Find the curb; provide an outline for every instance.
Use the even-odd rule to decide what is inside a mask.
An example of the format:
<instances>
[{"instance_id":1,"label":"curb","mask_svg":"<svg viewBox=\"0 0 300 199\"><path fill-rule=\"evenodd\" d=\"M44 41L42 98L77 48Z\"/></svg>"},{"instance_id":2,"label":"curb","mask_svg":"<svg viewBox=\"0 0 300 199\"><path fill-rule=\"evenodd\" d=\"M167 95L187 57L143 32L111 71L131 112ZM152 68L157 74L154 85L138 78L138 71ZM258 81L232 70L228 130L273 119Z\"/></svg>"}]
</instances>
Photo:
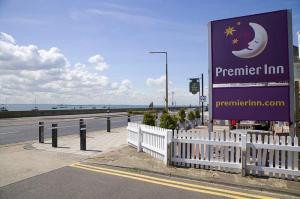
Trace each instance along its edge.
<instances>
[{"instance_id":1,"label":"curb","mask_svg":"<svg viewBox=\"0 0 300 199\"><path fill-rule=\"evenodd\" d=\"M134 167L130 167L115 165L106 164L94 162L83 162L85 161L81 162L87 164L99 165L114 168L133 170L134 170L138 172L143 172L147 173L154 174L171 177L180 178L182 179L208 183L212 184L216 184L226 186L235 187L244 189L248 189L256 191L260 191L271 192L273 193L287 195L295 197L300 197L300 192L294 192L293 190L289 191L285 191L273 188L256 186L244 185L235 183L221 182L212 180L208 180L199 178L187 177L179 175L175 175L170 173L166 173L144 169Z\"/></svg>"},{"instance_id":2,"label":"curb","mask_svg":"<svg viewBox=\"0 0 300 199\"><path fill-rule=\"evenodd\" d=\"M29 141L24 141L13 143L6 144L0 145L0 149L3 148L14 147L12 146L26 145L35 143L35 142L39 140L31 140Z\"/></svg>"}]
</instances>

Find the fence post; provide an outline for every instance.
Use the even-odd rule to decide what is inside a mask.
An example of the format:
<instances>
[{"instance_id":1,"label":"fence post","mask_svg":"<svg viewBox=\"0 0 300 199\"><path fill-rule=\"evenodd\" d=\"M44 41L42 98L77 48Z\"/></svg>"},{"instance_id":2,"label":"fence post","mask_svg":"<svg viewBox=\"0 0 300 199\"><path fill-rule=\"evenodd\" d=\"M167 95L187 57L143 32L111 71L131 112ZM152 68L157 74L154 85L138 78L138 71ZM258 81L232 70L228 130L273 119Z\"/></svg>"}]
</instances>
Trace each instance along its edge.
<instances>
[{"instance_id":1,"label":"fence post","mask_svg":"<svg viewBox=\"0 0 300 199\"><path fill-rule=\"evenodd\" d=\"M86 124L82 124L80 130L80 150L86 150Z\"/></svg>"},{"instance_id":2,"label":"fence post","mask_svg":"<svg viewBox=\"0 0 300 199\"><path fill-rule=\"evenodd\" d=\"M242 168L242 176L246 176L247 174L246 169L247 155L246 157L247 152L246 154L247 148L247 134L242 134L241 137L241 150L242 154L241 158Z\"/></svg>"},{"instance_id":3,"label":"fence post","mask_svg":"<svg viewBox=\"0 0 300 199\"><path fill-rule=\"evenodd\" d=\"M165 165L171 165L171 159L172 155L171 151L172 151L171 147L172 141L172 134L173 134L172 130L167 130L165 135L164 144L165 142L164 146L165 144L164 150L165 148L164 161Z\"/></svg>"},{"instance_id":4,"label":"fence post","mask_svg":"<svg viewBox=\"0 0 300 199\"><path fill-rule=\"evenodd\" d=\"M137 148L137 152L142 152L142 133L141 126L139 126L138 133L138 137Z\"/></svg>"},{"instance_id":5,"label":"fence post","mask_svg":"<svg viewBox=\"0 0 300 199\"><path fill-rule=\"evenodd\" d=\"M52 147L57 147L57 127L58 125L54 123L53 125L52 123Z\"/></svg>"},{"instance_id":6,"label":"fence post","mask_svg":"<svg viewBox=\"0 0 300 199\"><path fill-rule=\"evenodd\" d=\"M44 143L44 122L39 122L39 143Z\"/></svg>"}]
</instances>

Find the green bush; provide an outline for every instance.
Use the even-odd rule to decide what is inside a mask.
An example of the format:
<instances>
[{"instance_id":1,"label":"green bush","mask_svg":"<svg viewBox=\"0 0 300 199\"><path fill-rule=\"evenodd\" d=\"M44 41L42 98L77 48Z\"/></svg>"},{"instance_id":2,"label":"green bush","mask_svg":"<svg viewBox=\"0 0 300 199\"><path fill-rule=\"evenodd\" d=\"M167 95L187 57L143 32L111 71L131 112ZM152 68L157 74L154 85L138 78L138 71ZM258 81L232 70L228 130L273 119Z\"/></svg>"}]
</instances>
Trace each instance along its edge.
<instances>
[{"instance_id":1,"label":"green bush","mask_svg":"<svg viewBox=\"0 0 300 199\"><path fill-rule=\"evenodd\" d=\"M174 130L175 129L178 127L177 122L178 124L178 119L176 115L171 116L169 113L163 113L160 118L160 126L161 128L172 129Z\"/></svg>"},{"instance_id":2,"label":"green bush","mask_svg":"<svg viewBox=\"0 0 300 199\"><path fill-rule=\"evenodd\" d=\"M152 112L146 111L148 112L144 112L143 123L143 124L153 126L155 126L156 115Z\"/></svg>"},{"instance_id":3,"label":"green bush","mask_svg":"<svg viewBox=\"0 0 300 199\"><path fill-rule=\"evenodd\" d=\"M186 118L186 114L184 109L180 109L179 114L178 112L179 120L180 122L184 122Z\"/></svg>"},{"instance_id":4,"label":"green bush","mask_svg":"<svg viewBox=\"0 0 300 199\"><path fill-rule=\"evenodd\" d=\"M127 112L130 116L131 115L133 114L133 111L129 109Z\"/></svg>"},{"instance_id":5,"label":"green bush","mask_svg":"<svg viewBox=\"0 0 300 199\"><path fill-rule=\"evenodd\" d=\"M200 113L199 109L196 109L195 112L195 116L196 118L200 118Z\"/></svg>"},{"instance_id":6,"label":"green bush","mask_svg":"<svg viewBox=\"0 0 300 199\"><path fill-rule=\"evenodd\" d=\"M188 114L188 120L192 121L195 120L195 116L194 111L190 111Z\"/></svg>"}]
</instances>

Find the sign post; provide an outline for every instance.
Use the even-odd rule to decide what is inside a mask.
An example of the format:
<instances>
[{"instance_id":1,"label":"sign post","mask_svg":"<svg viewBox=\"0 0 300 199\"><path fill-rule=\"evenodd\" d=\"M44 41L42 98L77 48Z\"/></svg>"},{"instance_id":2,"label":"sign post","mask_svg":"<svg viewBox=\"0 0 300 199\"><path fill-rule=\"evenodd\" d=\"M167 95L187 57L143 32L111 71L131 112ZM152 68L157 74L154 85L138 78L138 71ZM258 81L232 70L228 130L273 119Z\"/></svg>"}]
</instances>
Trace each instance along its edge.
<instances>
[{"instance_id":1,"label":"sign post","mask_svg":"<svg viewBox=\"0 0 300 199\"><path fill-rule=\"evenodd\" d=\"M200 88L200 83L199 78L190 78L189 89L189 91L193 94L195 94L199 92Z\"/></svg>"},{"instance_id":2,"label":"sign post","mask_svg":"<svg viewBox=\"0 0 300 199\"><path fill-rule=\"evenodd\" d=\"M194 95L198 93L199 91L199 112L200 110L200 79L198 78L190 78L189 89L190 92Z\"/></svg>"},{"instance_id":3,"label":"sign post","mask_svg":"<svg viewBox=\"0 0 300 199\"><path fill-rule=\"evenodd\" d=\"M290 134L294 137L294 126L295 116L294 109L295 105L294 100L294 82L292 52L291 10L282 10L271 12L214 21L208 23L209 39L209 104L210 132L212 128L213 119L228 120L249 120L286 121L290 122Z\"/></svg>"}]
</instances>

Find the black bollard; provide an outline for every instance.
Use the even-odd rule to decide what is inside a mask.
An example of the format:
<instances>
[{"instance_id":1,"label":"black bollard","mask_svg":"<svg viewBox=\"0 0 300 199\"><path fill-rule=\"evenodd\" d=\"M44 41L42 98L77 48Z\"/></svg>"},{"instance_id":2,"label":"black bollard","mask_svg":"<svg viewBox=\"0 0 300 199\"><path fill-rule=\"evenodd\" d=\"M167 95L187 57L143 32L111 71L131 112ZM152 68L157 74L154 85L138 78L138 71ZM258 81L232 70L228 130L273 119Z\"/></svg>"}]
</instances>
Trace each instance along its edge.
<instances>
[{"instance_id":1,"label":"black bollard","mask_svg":"<svg viewBox=\"0 0 300 199\"><path fill-rule=\"evenodd\" d=\"M82 124L80 130L80 150L86 150L86 124Z\"/></svg>"},{"instance_id":2,"label":"black bollard","mask_svg":"<svg viewBox=\"0 0 300 199\"><path fill-rule=\"evenodd\" d=\"M128 122L131 122L131 117L129 113L128 116Z\"/></svg>"},{"instance_id":3,"label":"black bollard","mask_svg":"<svg viewBox=\"0 0 300 199\"><path fill-rule=\"evenodd\" d=\"M109 116L110 112L110 107L108 107L107 112L107 132L110 132L111 127L110 124L111 126L110 121L110 114Z\"/></svg>"},{"instance_id":4,"label":"black bollard","mask_svg":"<svg viewBox=\"0 0 300 199\"><path fill-rule=\"evenodd\" d=\"M111 127L110 120L110 116L107 116L107 132L110 132Z\"/></svg>"},{"instance_id":5,"label":"black bollard","mask_svg":"<svg viewBox=\"0 0 300 199\"><path fill-rule=\"evenodd\" d=\"M57 147L57 124L52 124L52 147Z\"/></svg>"},{"instance_id":6,"label":"black bollard","mask_svg":"<svg viewBox=\"0 0 300 199\"><path fill-rule=\"evenodd\" d=\"M39 143L44 143L44 122L39 122Z\"/></svg>"},{"instance_id":7,"label":"black bollard","mask_svg":"<svg viewBox=\"0 0 300 199\"><path fill-rule=\"evenodd\" d=\"M79 122L79 131L80 133L80 128L81 130L83 123L84 125L84 119L80 119Z\"/></svg>"}]
</instances>

